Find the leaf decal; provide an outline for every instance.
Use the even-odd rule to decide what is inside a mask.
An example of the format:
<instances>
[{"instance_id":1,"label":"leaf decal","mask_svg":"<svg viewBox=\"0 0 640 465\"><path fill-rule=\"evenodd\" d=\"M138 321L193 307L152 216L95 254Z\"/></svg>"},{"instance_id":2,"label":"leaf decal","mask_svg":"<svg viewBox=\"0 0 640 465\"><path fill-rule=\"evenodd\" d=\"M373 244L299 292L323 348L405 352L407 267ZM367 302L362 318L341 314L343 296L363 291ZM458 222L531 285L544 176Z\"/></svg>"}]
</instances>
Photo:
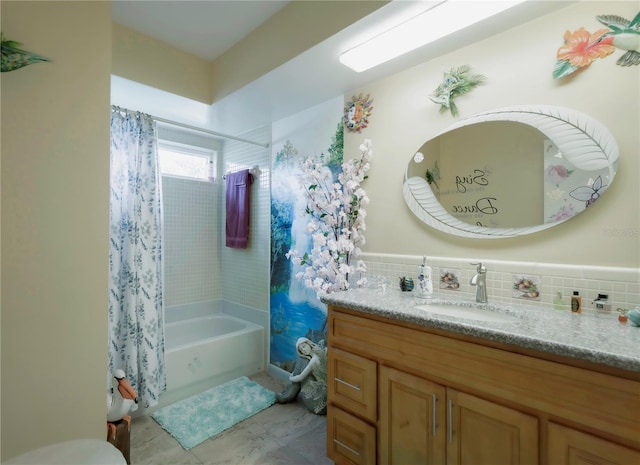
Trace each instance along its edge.
<instances>
[{"instance_id":1,"label":"leaf decal","mask_svg":"<svg viewBox=\"0 0 640 465\"><path fill-rule=\"evenodd\" d=\"M6 40L0 33L1 64L0 67L0 72L6 72L13 71L34 63L51 61L49 59L33 53L20 49L21 43L13 40Z\"/></svg>"},{"instance_id":2,"label":"leaf decal","mask_svg":"<svg viewBox=\"0 0 640 465\"><path fill-rule=\"evenodd\" d=\"M580 67L571 65L571 63L567 60L558 60L555 66L552 74L554 79L558 79L569 75L580 69Z\"/></svg>"}]
</instances>

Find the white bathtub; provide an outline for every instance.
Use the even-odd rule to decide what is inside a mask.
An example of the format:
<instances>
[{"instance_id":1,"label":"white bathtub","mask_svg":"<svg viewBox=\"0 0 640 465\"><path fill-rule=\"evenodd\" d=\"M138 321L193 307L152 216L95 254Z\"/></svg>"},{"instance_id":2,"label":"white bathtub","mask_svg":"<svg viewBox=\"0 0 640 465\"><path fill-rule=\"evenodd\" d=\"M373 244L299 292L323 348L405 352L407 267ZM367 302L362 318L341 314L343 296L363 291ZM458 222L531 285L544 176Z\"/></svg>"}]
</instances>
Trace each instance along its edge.
<instances>
[{"instance_id":1,"label":"white bathtub","mask_svg":"<svg viewBox=\"0 0 640 465\"><path fill-rule=\"evenodd\" d=\"M165 324L165 350L167 381L167 391L160 396L160 404L165 405L241 376L249 376L265 369L264 362L265 356L264 327L220 312L213 312L203 315L194 315L186 312L187 319L168 318Z\"/></svg>"}]
</instances>

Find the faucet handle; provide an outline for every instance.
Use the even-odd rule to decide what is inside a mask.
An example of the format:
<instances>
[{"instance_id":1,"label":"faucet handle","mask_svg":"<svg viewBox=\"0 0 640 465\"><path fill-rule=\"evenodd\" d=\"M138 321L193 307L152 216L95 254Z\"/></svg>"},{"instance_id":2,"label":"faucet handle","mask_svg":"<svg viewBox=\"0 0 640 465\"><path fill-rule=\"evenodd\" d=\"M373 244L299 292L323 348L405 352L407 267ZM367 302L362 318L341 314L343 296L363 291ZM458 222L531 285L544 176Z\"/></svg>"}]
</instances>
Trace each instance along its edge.
<instances>
[{"instance_id":1,"label":"faucet handle","mask_svg":"<svg viewBox=\"0 0 640 465\"><path fill-rule=\"evenodd\" d=\"M487 269L486 268L481 262L477 263L470 263L470 264L478 267L476 269L477 273L486 273Z\"/></svg>"}]
</instances>

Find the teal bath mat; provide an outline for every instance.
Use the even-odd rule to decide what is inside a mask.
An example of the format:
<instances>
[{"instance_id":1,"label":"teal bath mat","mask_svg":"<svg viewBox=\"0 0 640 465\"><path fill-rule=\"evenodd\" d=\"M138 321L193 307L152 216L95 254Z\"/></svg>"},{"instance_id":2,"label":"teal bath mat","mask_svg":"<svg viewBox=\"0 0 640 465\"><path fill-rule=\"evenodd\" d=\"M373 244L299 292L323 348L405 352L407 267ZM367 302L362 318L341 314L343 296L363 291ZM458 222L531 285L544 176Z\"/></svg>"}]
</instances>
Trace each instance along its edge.
<instances>
[{"instance_id":1,"label":"teal bath mat","mask_svg":"<svg viewBox=\"0 0 640 465\"><path fill-rule=\"evenodd\" d=\"M244 377L242 377L215 387L196 395L163 408L150 415L156 422L179 442L185 450L189 450L207 439L220 433L225 430L265 409L275 403L275 393Z\"/></svg>"}]
</instances>

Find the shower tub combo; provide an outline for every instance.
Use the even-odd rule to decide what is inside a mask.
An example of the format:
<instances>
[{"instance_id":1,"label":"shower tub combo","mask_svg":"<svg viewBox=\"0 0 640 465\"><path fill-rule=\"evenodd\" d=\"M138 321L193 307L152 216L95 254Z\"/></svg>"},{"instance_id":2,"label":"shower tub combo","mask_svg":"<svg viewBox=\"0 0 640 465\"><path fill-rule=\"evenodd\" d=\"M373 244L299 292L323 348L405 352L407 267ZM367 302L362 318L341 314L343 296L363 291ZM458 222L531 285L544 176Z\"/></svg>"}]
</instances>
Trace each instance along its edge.
<instances>
[{"instance_id":1,"label":"shower tub combo","mask_svg":"<svg viewBox=\"0 0 640 465\"><path fill-rule=\"evenodd\" d=\"M265 329L261 326L214 309L178 309L168 308L165 326L165 350L167 381L167 391L160 396L160 407L169 404L241 376L249 376L265 369L264 336Z\"/></svg>"}]
</instances>

